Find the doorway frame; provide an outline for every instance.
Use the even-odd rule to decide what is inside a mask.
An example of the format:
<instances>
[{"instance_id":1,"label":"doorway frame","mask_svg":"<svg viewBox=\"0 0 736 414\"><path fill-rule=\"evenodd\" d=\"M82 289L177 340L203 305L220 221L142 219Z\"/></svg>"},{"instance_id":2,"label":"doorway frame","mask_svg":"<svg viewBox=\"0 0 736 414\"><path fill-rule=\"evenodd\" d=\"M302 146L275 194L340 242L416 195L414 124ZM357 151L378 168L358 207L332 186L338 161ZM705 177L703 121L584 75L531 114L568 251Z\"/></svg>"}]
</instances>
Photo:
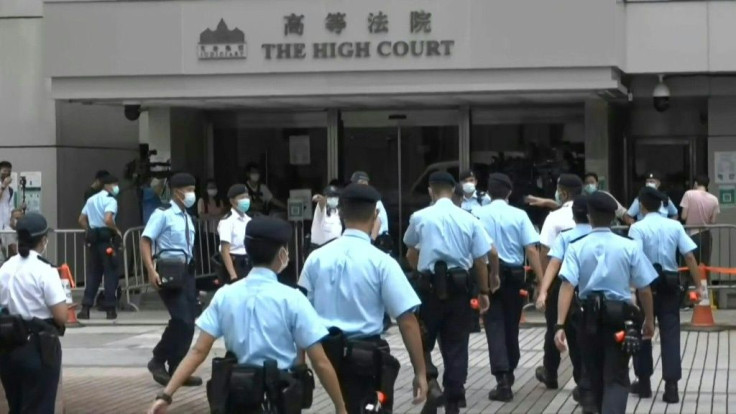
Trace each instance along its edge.
<instances>
[{"instance_id":1,"label":"doorway frame","mask_svg":"<svg viewBox=\"0 0 736 414\"><path fill-rule=\"evenodd\" d=\"M672 145L682 145L687 146L690 165L689 171L686 171L688 179L691 183L698 171L696 148L698 139L702 139L702 137L695 135L671 135L667 136L633 136L629 141L630 143L627 149L631 156L625 159L625 164L626 172L628 176L625 183L625 193L628 199L633 199L636 195L632 193L636 187L635 179L636 167L635 163L637 154L636 149L637 145L665 146Z\"/></svg>"}]
</instances>

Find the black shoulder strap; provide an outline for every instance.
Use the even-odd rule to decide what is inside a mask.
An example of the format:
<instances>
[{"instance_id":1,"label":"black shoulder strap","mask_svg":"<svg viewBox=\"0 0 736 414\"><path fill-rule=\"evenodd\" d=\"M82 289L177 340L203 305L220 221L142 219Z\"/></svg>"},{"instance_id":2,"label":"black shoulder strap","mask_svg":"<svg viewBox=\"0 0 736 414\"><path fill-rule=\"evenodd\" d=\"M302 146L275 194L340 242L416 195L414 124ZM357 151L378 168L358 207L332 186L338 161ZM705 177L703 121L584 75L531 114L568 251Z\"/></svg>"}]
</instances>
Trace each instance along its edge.
<instances>
[{"instance_id":1,"label":"black shoulder strap","mask_svg":"<svg viewBox=\"0 0 736 414\"><path fill-rule=\"evenodd\" d=\"M165 203L158 207L158 210L162 210L163 211L170 209L172 206L173 205L169 202L170 203Z\"/></svg>"},{"instance_id":2,"label":"black shoulder strap","mask_svg":"<svg viewBox=\"0 0 736 414\"><path fill-rule=\"evenodd\" d=\"M50 267L54 267L55 268L56 266L52 264L49 260L44 257L40 255L37 256L37 257L39 261L40 261L49 265Z\"/></svg>"},{"instance_id":3,"label":"black shoulder strap","mask_svg":"<svg viewBox=\"0 0 736 414\"><path fill-rule=\"evenodd\" d=\"M582 239L583 239L589 235L590 233L583 235L576 238L570 241L570 244L574 243Z\"/></svg>"},{"instance_id":4,"label":"black shoulder strap","mask_svg":"<svg viewBox=\"0 0 736 414\"><path fill-rule=\"evenodd\" d=\"M567 228L569 229L565 229L560 232L561 233L567 232L573 229L571 228Z\"/></svg>"},{"instance_id":5,"label":"black shoulder strap","mask_svg":"<svg viewBox=\"0 0 736 414\"><path fill-rule=\"evenodd\" d=\"M232 210L229 210L221 219L221 220L225 220L232 216Z\"/></svg>"}]
</instances>

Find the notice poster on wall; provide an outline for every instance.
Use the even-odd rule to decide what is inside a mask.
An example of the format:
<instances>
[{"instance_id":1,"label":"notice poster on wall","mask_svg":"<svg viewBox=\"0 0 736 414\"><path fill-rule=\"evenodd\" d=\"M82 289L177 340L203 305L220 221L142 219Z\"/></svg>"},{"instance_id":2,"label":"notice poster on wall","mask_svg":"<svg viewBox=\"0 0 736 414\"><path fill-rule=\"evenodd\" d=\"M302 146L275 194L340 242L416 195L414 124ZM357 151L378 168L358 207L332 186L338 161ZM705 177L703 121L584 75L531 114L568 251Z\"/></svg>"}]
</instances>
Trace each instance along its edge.
<instances>
[{"instance_id":1,"label":"notice poster on wall","mask_svg":"<svg viewBox=\"0 0 736 414\"><path fill-rule=\"evenodd\" d=\"M295 165L310 165L310 140L308 135L302 135L298 136L289 136L290 164Z\"/></svg>"},{"instance_id":2,"label":"notice poster on wall","mask_svg":"<svg viewBox=\"0 0 736 414\"><path fill-rule=\"evenodd\" d=\"M714 152L715 170L715 183L722 184L736 184L736 152Z\"/></svg>"}]
</instances>

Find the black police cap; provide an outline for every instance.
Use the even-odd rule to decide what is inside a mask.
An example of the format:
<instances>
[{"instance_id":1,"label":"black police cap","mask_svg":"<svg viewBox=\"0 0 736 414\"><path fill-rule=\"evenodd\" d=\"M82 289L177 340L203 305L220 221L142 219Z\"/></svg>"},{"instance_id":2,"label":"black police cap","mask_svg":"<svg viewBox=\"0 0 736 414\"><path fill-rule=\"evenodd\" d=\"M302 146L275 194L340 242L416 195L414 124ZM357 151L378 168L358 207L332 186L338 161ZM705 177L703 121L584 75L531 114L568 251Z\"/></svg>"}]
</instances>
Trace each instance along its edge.
<instances>
[{"instance_id":1,"label":"black police cap","mask_svg":"<svg viewBox=\"0 0 736 414\"><path fill-rule=\"evenodd\" d=\"M443 171L438 171L431 174L429 178L429 184L442 184L454 187L456 183L455 179L453 177L450 173Z\"/></svg>"},{"instance_id":2,"label":"black police cap","mask_svg":"<svg viewBox=\"0 0 736 414\"><path fill-rule=\"evenodd\" d=\"M459 180L462 181L463 181L469 178L475 178L475 175L473 171L471 170L464 170L459 176Z\"/></svg>"},{"instance_id":3,"label":"black police cap","mask_svg":"<svg viewBox=\"0 0 736 414\"><path fill-rule=\"evenodd\" d=\"M341 200L361 201L375 203L380 200L381 196L379 192L370 185L350 184L341 192L340 197Z\"/></svg>"},{"instance_id":4,"label":"black police cap","mask_svg":"<svg viewBox=\"0 0 736 414\"><path fill-rule=\"evenodd\" d=\"M660 175L658 172L654 171L649 171L645 176L645 180L648 179L653 179L660 180Z\"/></svg>"},{"instance_id":5,"label":"black police cap","mask_svg":"<svg viewBox=\"0 0 736 414\"><path fill-rule=\"evenodd\" d=\"M558 185L563 187L572 189L582 187L583 183L581 179L577 175L571 174L562 174L559 176Z\"/></svg>"},{"instance_id":6,"label":"black police cap","mask_svg":"<svg viewBox=\"0 0 736 414\"><path fill-rule=\"evenodd\" d=\"M458 184L460 183L456 184L454 188L454 192L453 192L456 197L464 197L464 192L462 184Z\"/></svg>"},{"instance_id":7,"label":"black police cap","mask_svg":"<svg viewBox=\"0 0 736 414\"><path fill-rule=\"evenodd\" d=\"M118 178L112 175L108 174L100 178L100 182L104 185L113 184L119 183L119 182Z\"/></svg>"},{"instance_id":8,"label":"black police cap","mask_svg":"<svg viewBox=\"0 0 736 414\"><path fill-rule=\"evenodd\" d=\"M587 199L587 204L588 210L593 211L608 213L615 213L618 208L618 204L613 198L613 197L606 193L601 191L597 191L590 195Z\"/></svg>"},{"instance_id":9,"label":"black police cap","mask_svg":"<svg viewBox=\"0 0 736 414\"><path fill-rule=\"evenodd\" d=\"M641 200L641 198L646 198L663 202L667 201L668 199L667 195L661 192L654 188L648 186L644 186L640 191L638 196Z\"/></svg>"},{"instance_id":10,"label":"black police cap","mask_svg":"<svg viewBox=\"0 0 736 414\"><path fill-rule=\"evenodd\" d=\"M350 181L353 183L357 183L360 181L365 181L369 182L370 181L370 177L369 176L366 172L362 171L357 171L352 174Z\"/></svg>"},{"instance_id":11,"label":"black police cap","mask_svg":"<svg viewBox=\"0 0 736 414\"><path fill-rule=\"evenodd\" d=\"M493 173L489 175L489 188L493 188L502 187L509 190L512 188L512 183L510 179L506 174L500 173Z\"/></svg>"},{"instance_id":12,"label":"black police cap","mask_svg":"<svg viewBox=\"0 0 736 414\"><path fill-rule=\"evenodd\" d=\"M20 237L20 235L24 235L27 237L38 237L47 234L49 230L46 219L41 214L37 213L31 212L18 219L16 226L16 231Z\"/></svg>"},{"instance_id":13,"label":"black police cap","mask_svg":"<svg viewBox=\"0 0 736 414\"><path fill-rule=\"evenodd\" d=\"M191 186L195 186L196 182L195 178L191 174L185 173L177 173L172 176L169 181L170 188L181 188Z\"/></svg>"},{"instance_id":14,"label":"black police cap","mask_svg":"<svg viewBox=\"0 0 736 414\"><path fill-rule=\"evenodd\" d=\"M575 198L573 202L572 207L573 214L587 214L588 210L588 197L584 195L580 195Z\"/></svg>"},{"instance_id":15,"label":"black police cap","mask_svg":"<svg viewBox=\"0 0 736 414\"><path fill-rule=\"evenodd\" d=\"M333 185L329 185L324 189L323 194L326 197L336 197L340 195L340 191L338 187Z\"/></svg>"},{"instance_id":16,"label":"black police cap","mask_svg":"<svg viewBox=\"0 0 736 414\"><path fill-rule=\"evenodd\" d=\"M227 197L228 199L232 199L239 196L247 193L248 192L246 186L243 184L233 184L229 189L227 193Z\"/></svg>"},{"instance_id":17,"label":"black police cap","mask_svg":"<svg viewBox=\"0 0 736 414\"><path fill-rule=\"evenodd\" d=\"M110 174L107 170L99 170L95 175L95 179L99 179L98 180Z\"/></svg>"},{"instance_id":18,"label":"black police cap","mask_svg":"<svg viewBox=\"0 0 736 414\"><path fill-rule=\"evenodd\" d=\"M247 222L245 239L249 242L272 242L281 245L285 245L289 243L292 233L292 229L290 224L284 220L267 216L258 216Z\"/></svg>"}]
</instances>

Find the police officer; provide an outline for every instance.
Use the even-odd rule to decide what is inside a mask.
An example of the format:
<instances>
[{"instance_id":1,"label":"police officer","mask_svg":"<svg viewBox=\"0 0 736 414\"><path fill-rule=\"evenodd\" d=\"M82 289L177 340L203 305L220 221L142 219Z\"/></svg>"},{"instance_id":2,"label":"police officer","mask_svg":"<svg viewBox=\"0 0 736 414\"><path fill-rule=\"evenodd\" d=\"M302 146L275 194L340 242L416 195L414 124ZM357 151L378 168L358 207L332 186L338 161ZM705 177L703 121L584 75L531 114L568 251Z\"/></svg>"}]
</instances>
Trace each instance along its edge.
<instances>
[{"instance_id":1,"label":"police officer","mask_svg":"<svg viewBox=\"0 0 736 414\"><path fill-rule=\"evenodd\" d=\"M547 267L548 255L556 240L562 231L574 228L576 224L573 215L572 207L574 198L581 194L583 185L579 177L572 174L561 174L558 179L558 187L555 194L555 199L562 207L550 213L546 218L542 227L540 235L543 268ZM557 297L556 293L549 296L549 301L546 305L548 310L544 313L547 325L547 331L545 335L543 365L536 368L535 375L537 379L550 389L558 389L557 372L560 356L554 342L554 328L557 318Z\"/></svg>"},{"instance_id":2,"label":"police officer","mask_svg":"<svg viewBox=\"0 0 736 414\"><path fill-rule=\"evenodd\" d=\"M341 194L339 204L340 214L347 228L341 238L313 252L306 261L298 285L306 290L309 299L324 322L329 326L339 329L331 339L336 346L324 345L337 370L349 413L360 414L368 401L380 390L388 397L383 409L389 412L393 405L394 383L400 364L390 353L388 343L382 339L384 308L397 321L414 369L414 404L422 403L427 391L426 372L419 325L414 312L421 303L398 263L392 258L371 245L370 234L377 216L376 204L380 198L380 193L368 185L350 184ZM371 370L357 369L362 365L358 354L348 355L347 351L358 344L365 344L373 349L368 365L380 365ZM372 357L376 351L380 358Z\"/></svg>"},{"instance_id":3,"label":"police officer","mask_svg":"<svg viewBox=\"0 0 736 414\"><path fill-rule=\"evenodd\" d=\"M192 341L197 300L193 267L193 253L195 226L186 210L195 204L195 178L187 173L176 173L169 180L172 195L171 202L157 209L150 218L142 234L140 244L141 256L151 284L157 290L171 317L160 341L153 351L153 358L148 364L148 368L156 382L166 386L175 370L188 351ZM183 385L192 386L201 385L202 381L199 377L189 377ZM154 266L154 251L156 256L156 266ZM168 362L168 371L164 365Z\"/></svg>"},{"instance_id":4,"label":"police officer","mask_svg":"<svg viewBox=\"0 0 736 414\"><path fill-rule=\"evenodd\" d=\"M375 241L380 236L388 237L389 231L389 224L386 210L381 200L379 200L376 207L378 211L378 216L374 228L371 233L371 239ZM370 185L370 178L366 172L362 171L355 171L351 177L351 183L366 185Z\"/></svg>"},{"instance_id":5,"label":"police officer","mask_svg":"<svg viewBox=\"0 0 736 414\"><path fill-rule=\"evenodd\" d=\"M549 263L546 269L536 302L537 309L545 311L547 323L547 334L551 338L545 338L545 342L554 343L555 326L557 319L557 299L561 282L557 276L570 243L588 234L592 229L588 220L587 197L583 195L579 195L574 199L572 207L573 216L576 224L574 228L561 231L549 253ZM579 318L579 312L575 313L573 309L566 325L566 334L569 344L569 351L573 369L573 377L576 383L580 384L582 365L577 339L576 322ZM543 383L550 383L546 373L550 373L549 377L556 380L560 361L560 352L556 348L545 353L544 367L537 367L537 378L544 379ZM579 401L579 389L576 384L572 394L575 401ZM571 322L571 317L576 319Z\"/></svg>"},{"instance_id":6,"label":"police officer","mask_svg":"<svg viewBox=\"0 0 736 414\"><path fill-rule=\"evenodd\" d=\"M644 217L631 226L628 236L638 242L642 248L644 253L658 272L659 276L652 286L654 297L654 312L659 324L662 361L662 376L665 381L665 391L662 399L667 403L678 403L679 399L677 383L681 377L680 340L680 316L679 309L681 289L676 256L678 250L684 257L696 286L701 286L696 259L693 252L697 246L686 233L682 225L677 221L668 219L659 214L661 204L667 200L667 196L651 187L644 187L640 192L638 197ZM631 392L642 398L651 398L652 394L650 378L653 372L652 345L651 340L643 342L641 351L634 357L634 369L638 380L632 384Z\"/></svg>"},{"instance_id":7,"label":"police officer","mask_svg":"<svg viewBox=\"0 0 736 414\"><path fill-rule=\"evenodd\" d=\"M0 269L0 302L3 331L0 335L0 376L8 403L10 413L26 413L53 414L61 366L61 347L58 337L62 335L67 318L66 295L61 283L57 269L42 257L48 243L47 234L49 230L45 218L38 213L30 213L18 220L16 229L19 254L7 260ZM12 333L5 329L13 325Z\"/></svg>"},{"instance_id":8,"label":"police officer","mask_svg":"<svg viewBox=\"0 0 736 414\"><path fill-rule=\"evenodd\" d=\"M523 303L521 292L525 283L525 253L538 280L541 280L542 272L537 245L539 238L526 212L508 204L508 198L512 189L512 182L506 174L494 173L489 176L489 191L492 203L474 210L483 227L494 242L500 261L500 289L492 295L489 311L484 316L485 331L488 343L491 371L497 380L497 387L489 393L490 400L509 401L513 399L512 386L514 382L514 371L520 359L519 338L519 325Z\"/></svg>"},{"instance_id":9,"label":"police officer","mask_svg":"<svg viewBox=\"0 0 736 414\"><path fill-rule=\"evenodd\" d=\"M636 242L610 232L610 224L615 216L617 205L613 198L601 192L594 192L588 199L589 218L593 229L588 235L570 244L565 255L559 276L562 280L559 296L555 343L562 353L566 348L565 325L575 290L578 286L583 311L578 333L580 348L590 350L582 354L583 366L583 377L580 387L580 395L583 412L624 413L626 409L629 385L628 366L630 354L635 353L643 334L644 339L651 338L654 330L652 294L649 286L658 276ZM643 330L639 331L636 325L640 320L641 313L631 302L630 285L638 289L640 301L644 312ZM623 343L617 341L617 334L621 331L626 331Z\"/></svg>"},{"instance_id":10,"label":"police officer","mask_svg":"<svg viewBox=\"0 0 736 414\"><path fill-rule=\"evenodd\" d=\"M327 357L320 341L328 335L328 331L304 295L297 290L280 283L276 276L288 265L288 246L292 231L288 223L279 219L262 216L253 219L246 228L245 247L254 267L245 279L218 290L210 304L196 322L201 332L195 345L174 373L167 387L157 395L150 413L164 413L172 401L172 396L204 361L218 338L223 337L226 349L237 361L232 362L243 368L258 367L262 370L269 361L275 361L277 369L283 371L290 370L294 377L301 363L300 350L305 350L322 384L331 398L337 413L345 413L345 407L335 372ZM215 386L222 379L217 376L229 374L218 371L213 361L213 377L208 386L208 397L211 406L225 404L225 413L260 413L263 391L258 395L228 395L228 391ZM226 405L238 399L254 399L249 405L246 400L241 406ZM232 389L238 389L235 376L225 379ZM253 389L261 384L251 384L246 389ZM214 396L224 391L221 399Z\"/></svg>"},{"instance_id":11,"label":"police officer","mask_svg":"<svg viewBox=\"0 0 736 414\"><path fill-rule=\"evenodd\" d=\"M104 274L104 301L103 306L106 310L108 320L116 319L116 294L119 278L117 257L122 239L122 235L115 222L118 210L117 196L119 193L118 178L108 174L100 179L104 189L87 200L79 218L79 223L86 232L86 239L88 250L88 264L87 277L82 307L77 316L80 319L90 319L90 308L94 305L94 301Z\"/></svg>"},{"instance_id":12,"label":"police officer","mask_svg":"<svg viewBox=\"0 0 736 414\"><path fill-rule=\"evenodd\" d=\"M624 216L624 221L631 226L635 221L643 219L644 214L640 207L641 205L638 196L633 202ZM676 218L678 214L677 206L667 197L666 202L662 204L658 211L663 217ZM645 187L652 188L658 190L661 185L660 176L657 172L650 172L645 177Z\"/></svg>"},{"instance_id":13,"label":"police officer","mask_svg":"<svg viewBox=\"0 0 736 414\"><path fill-rule=\"evenodd\" d=\"M465 393L464 384L467 378L469 337L471 320L470 293L468 289L469 269L475 263L477 280L480 292L478 296L479 306L482 314L488 309L490 288L486 260L491 250L491 241L478 220L453 204L451 199L456 181L448 172L436 172L429 176L429 192L434 204L413 214L403 241L408 247L407 258L418 256L417 270L420 275L415 280L415 287L422 300L419 316L425 328L425 353L430 353L438 336L445 368L443 380L446 401L445 413L458 413L461 406L465 406ZM430 395L434 394L438 386L435 379L437 373L429 373ZM437 401L428 399L428 405L435 405ZM422 248L417 252L418 244Z\"/></svg>"},{"instance_id":14,"label":"police officer","mask_svg":"<svg viewBox=\"0 0 736 414\"><path fill-rule=\"evenodd\" d=\"M461 205L461 208L472 213L477 208L487 205L491 203L491 198L485 192L477 191L477 180L473 171L471 170L466 170L460 174L459 179L462 186L463 193L463 197Z\"/></svg>"},{"instance_id":15,"label":"police officer","mask_svg":"<svg viewBox=\"0 0 736 414\"><path fill-rule=\"evenodd\" d=\"M231 282L246 276L249 270L249 266L244 243L246 226L251 219L246 214L250 206L250 201L247 189L244 184L234 184L229 189L227 195L231 205L231 209L220 221L218 225L218 233L220 240L220 251L223 261Z\"/></svg>"}]
</instances>

